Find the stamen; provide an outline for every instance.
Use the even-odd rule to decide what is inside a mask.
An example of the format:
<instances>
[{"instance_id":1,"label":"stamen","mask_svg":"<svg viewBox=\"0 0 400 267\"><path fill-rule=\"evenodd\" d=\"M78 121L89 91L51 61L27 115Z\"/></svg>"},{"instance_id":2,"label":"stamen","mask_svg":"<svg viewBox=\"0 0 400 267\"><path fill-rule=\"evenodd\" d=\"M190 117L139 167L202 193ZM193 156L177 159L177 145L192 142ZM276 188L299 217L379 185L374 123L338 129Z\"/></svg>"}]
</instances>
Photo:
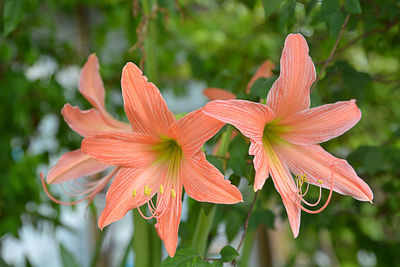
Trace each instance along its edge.
<instances>
[{"instance_id":1,"label":"stamen","mask_svg":"<svg viewBox=\"0 0 400 267\"><path fill-rule=\"evenodd\" d=\"M159 191L162 195L164 192L164 188L162 184L161 183L159 190Z\"/></svg>"},{"instance_id":2,"label":"stamen","mask_svg":"<svg viewBox=\"0 0 400 267\"><path fill-rule=\"evenodd\" d=\"M176 193L174 189L171 189L171 194L174 199L176 197Z\"/></svg>"},{"instance_id":3,"label":"stamen","mask_svg":"<svg viewBox=\"0 0 400 267\"><path fill-rule=\"evenodd\" d=\"M137 191L134 189L132 192L132 196L135 197L136 197Z\"/></svg>"},{"instance_id":4,"label":"stamen","mask_svg":"<svg viewBox=\"0 0 400 267\"><path fill-rule=\"evenodd\" d=\"M300 202L297 202L297 205L304 211L311 214L316 214L323 211L328 205L331 199L332 194L333 190L333 178L335 167L335 165L331 165L331 182L329 195L324 205L319 209L314 211L312 210L310 210L301 205L301 202L303 202L308 205L311 206L316 206L320 202L322 193L322 187L320 187L320 192L318 201L316 203L312 204L309 203L303 199L303 196L300 196ZM318 180L317 179L318 183L322 184L323 182L322 180Z\"/></svg>"}]
</instances>

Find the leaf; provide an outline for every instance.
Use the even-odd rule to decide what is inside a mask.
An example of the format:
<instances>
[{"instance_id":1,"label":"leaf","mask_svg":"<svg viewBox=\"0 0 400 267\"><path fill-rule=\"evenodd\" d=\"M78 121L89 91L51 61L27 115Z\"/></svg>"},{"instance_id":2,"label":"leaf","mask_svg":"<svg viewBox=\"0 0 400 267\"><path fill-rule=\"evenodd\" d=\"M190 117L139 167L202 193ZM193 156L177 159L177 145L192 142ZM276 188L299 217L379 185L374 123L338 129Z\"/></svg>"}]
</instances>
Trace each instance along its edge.
<instances>
[{"instance_id":1,"label":"leaf","mask_svg":"<svg viewBox=\"0 0 400 267\"><path fill-rule=\"evenodd\" d=\"M61 244L60 245L61 260L64 267L78 267L80 266L76 261L73 255Z\"/></svg>"},{"instance_id":2,"label":"leaf","mask_svg":"<svg viewBox=\"0 0 400 267\"><path fill-rule=\"evenodd\" d=\"M269 77L269 79L264 78L260 78L255 81L250 89L250 96L254 98L266 98L269 90L271 87L276 78L272 81Z\"/></svg>"},{"instance_id":3,"label":"leaf","mask_svg":"<svg viewBox=\"0 0 400 267\"><path fill-rule=\"evenodd\" d=\"M349 13L350 14L358 14L362 13L361 5L360 4L358 0L346 0L344 7L345 12Z\"/></svg>"},{"instance_id":4,"label":"leaf","mask_svg":"<svg viewBox=\"0 0 400 267\"><path fill-rule=\"evenodd\" d=\"M6 36L13 31L22 20L24 11L23 8L23 0L7 0L4 5L3 16L4 26L4 30L3 35Z\"/></svg>"},{"instance_id":5,"label":"leaf","mask_svg":"<svg viewBox=\"0 0 400 267\"><path fill-rule=\"evenodd\" d=\"M199 254L190 249L180 249L178 250L177 250L175 255L173 258L169 257L165 259L162 263L161 267L179 267L206 266L207 262L204 262L201 258Z\"/></svg>"},{"instance_id":6,"label":"leaf","mask_svg":"<svg viewBox=\"0 0 400 267\"><path fill-rule=\"evenodd\" d=\"M289 28L294 24L295 20L295 14L296 0L286 0L284 4L281 10L282 10L279 17L278 22L280 29L284 29L285 25L288 29Z\"/></svg>"},{"instance_id":7,"label":"leaf","mask_svg":"<svg viewBox=\"0 0 400 267\"><path fill-rule=\"evenodd\" d=\"M206 155L206 159L222 173L224 173L223 163L221 159L216 157L217 156L211 155Z\"/></svg>"},{"instance_id":8,"label":"leaf","mask_svg":"<svg viewBox=\"0 0 400 267\"><path fill-rule=\"evenodd\" d=\"M263 0L263 4L265 16L265 19L267 19L278 7L282 1L280 0Z\"/></svg>"},{"instance_id":9,"label":"leaf","mask_svg":"<svg viewBox=\"0 0 400 267\"><path fill-rule=\"evenodd\" d=\"M345 19L345 16L342 11L339 10L331 15L328 21L329 33L332 37L332 38L336 39L338 36Z\"/></svg>"},{"instance_id":10,"label":"leaf","mask_svg":"<svg viewBox=\"0 0 400 267\"><path fill-rule=\"evenodd\" d=\"M249 228L251 229L255 229L256 228L261 224L262 224L269 228L274 229L274 223L275 217L274 213L270 210L254 210L250 218L249 224Z\"/></svg>"},{"instance_id":11,"label":"leaf","mask_svg":"<svg viewBox=\"0 0 400 267\"><path fill-rule=\"evenodd\" d=\"M252 9L253 9L257 1L258 0L238 0L247 6L247 8Z\"/></svg>"},{"instance_id":12,"label":"leaf","mask_svg":"<svg viewBox=\"0 0 400 267\"><path fill-rule=\"evenodd\" d=\"M227 262L232 261L239 256L239 255L238 251L231 246L226 246L220 251L221 257L222 255L222 260L223 262Z\"/></svg>"}]
</instances>

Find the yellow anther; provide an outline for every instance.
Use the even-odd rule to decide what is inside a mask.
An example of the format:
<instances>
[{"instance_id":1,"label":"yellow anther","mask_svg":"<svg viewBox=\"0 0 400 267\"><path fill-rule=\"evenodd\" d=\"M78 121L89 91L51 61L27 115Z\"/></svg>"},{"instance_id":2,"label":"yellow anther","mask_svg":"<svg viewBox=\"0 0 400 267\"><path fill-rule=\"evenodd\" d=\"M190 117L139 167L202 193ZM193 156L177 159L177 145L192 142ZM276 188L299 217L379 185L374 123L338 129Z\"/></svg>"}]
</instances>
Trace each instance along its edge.
<instances>
[{"instance_id":1,"label":"yellow anther","mask_svg":"<svg viewBox=\"0 0 400 267\"><path fill-rule=\"evenodd\" d=\"M164 192L164 188L162 184L161 183L159 190L159 191L162 195Z\"/></svg>"},{"instance_id":2,"label":"yellow anther","mask_svg":"<svg viewBox=\"0 0 400 267\"><path fill-rule=\"evenodd\" d=\"M152 188L149 187L148 189L148 193L147 191L149 197L150 197L152 189Z\"/></svg>"},{"instance_id":3,"label":"yellow anther","mask_svg":"<svg viewBox=\"0 0 400 267\"><path fill-rule=\"evenodd\" d=\"M137 193L138 192L134 189L132 192L132 196L135 197Z\"/></svg>"},{"instance_id":4,"label":"yellow anther","mask_svg":"<svg viewBox=\"0 0 400 267\"><path fill-rule=\"evenodd\" d=\"M171 194L174 199L176 197L176 193L174 189L171 189Z\"/></svg>"},{"instance_id":5,"label":"yellow anther","mask_svg":"<svg viewBox=\"0 0 400 267\"><path fill-rule=\"evenodd\" d=\"M318 183L323 184L323 181L319 179L318 180L317 179Z\"/></svg>"},{"instance_id":6,"label":"yellow anther","mask_svg":"<svg viewBox=\"0 0 400 267\"><path fill-rule=\"evenodd\" d=\"M148 185L145 185L144 190L144 195L146 196L150 195L148 193L149 189Z\"/></svg>"}]
</instances>

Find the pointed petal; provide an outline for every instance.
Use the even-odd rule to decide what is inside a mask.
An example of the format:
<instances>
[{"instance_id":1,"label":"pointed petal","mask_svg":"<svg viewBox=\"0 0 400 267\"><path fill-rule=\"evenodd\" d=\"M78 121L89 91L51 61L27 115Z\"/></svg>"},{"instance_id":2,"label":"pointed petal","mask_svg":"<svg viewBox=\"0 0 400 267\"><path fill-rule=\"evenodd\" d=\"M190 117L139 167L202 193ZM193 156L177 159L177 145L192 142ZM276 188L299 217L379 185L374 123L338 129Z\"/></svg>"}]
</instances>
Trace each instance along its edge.
<instances>
[{"instance_id":1,"label":"pointed petal","mask_svg":"<svg viewBox=\"0 0 400 267\"><path fill-rule=\"evenodd\" d=\"M159 188L161 181L160 176L165 175L165 168L160 165L152 165L151 167L138 169L126 168L121 168L115 177L106 195L106 205L100 216L98 224L99 228L102 229L106 226L122 218L130 210L139 207L145 203L151 198L152 198ZM153 189L150 198L144 195L144 188L146 184ZM132 194L134 190L136 190L136 194L134 198Z\"/></svg>"},{"instance_id":2,"label":"pointed petal","mask_svg":"<svg viewBox=\"0 0 400 267\"><path fill-rule=\"evenodd\" d=\"M110 167L96 160L88 155L84 153L79 149L69 152L62 155L56 164L52 167L47 176L47 184L53 184L60 183L79 178L80 177L94 174L102 171L109 167Z\"/></svg>"},{"instance_id":3,"label":"pointed petal","mask_svg":"<svg viewBox=\"0 0 400 267\"><path fill-rule=\"evenodd\" d=\"M268 106L258 103L242 100L229 100L225 101L219 100L213 101L206 104L203 110L206 114L223 122L231 124L241 131L242 134L258 142L261 142L265 125L265 124L273 119L273 113Z\"/></svg>"},{"instance_id":4,"label":"pointed petal","mask_svg":"<svg viewBox=\"0 0 400 267\"><path fill-rule=\"evenodd\" d=\"M224 100L235 99L236 97L236 95L226 90L218 88L207 88L203 90L203 94L211 101L214 100Z\"/></svg>"},{"instance_id":5,"label":"pointed petal","mask_svg":"<svg viewBox=\"0 0 400 267\"><path fill-rule=\"evenodd\" d=\"M182 208L182 200L181 202L182 194L182 174L181 169L177 178L170 175L173 173L168 173L164 181L164 193L158 193L157 202L157 208L163 207L166 209L162 216L158 218L155 227L159 236L163 241L166 249L170 257L174 256L176 251L178 240L178 233L181 216ZM172 196L172 188L175 192L176 195Z\"/></svg>"},{"instance_id":6,"label":"pointed petal","mask_svg":"<svg viewBox=\"0 0 400 267\"><path fill-rule=\"evenodd\" d=\"M112 133L102 134L85 138L82 142L82 150L94 158L106 164L126 167L137 168L148 166L157 159L157 155L153 148L159 141L158 139L152 136L134 133L129 133L116 132Z\"/></svg>"},{"instance_id":7,"label":"pointed petal","mask_svg":"<svg viewBox=\"0 0 400 267\"><path fill-rule=\"evenodd\" d=\"M133 63L127 63L122 72L122 90L124 101L125 111L134 131L147 134L166 135L171 125L175 120L174 116L167 106L160 92L154 84L147 81L147 77L143 75L142 71Z\"/></svg>"},{"instance_id":8,"label":"pointed petal","mask_svg":"<svg viewBox=\"0 0 400 267\"><path fill-rule=\"evenodd\" d=\"M198 201L225 204L232 204L244 201L241 192L233 185L229 181L224 179L224 175L218 171L215 167L206 160L205 154L201 151L191 158L189 158L185 161L183 169L183 177L184 175L183 183L186 193L192 198Z\"/></svg>"},{"instance_id":9,"label":"pointed petal","mask_svg":"<svg viewBox=\"0 0 400 267\"><path fill-rule=\"evenodd\" d=\"M341 194L349 195L356 199L363 201L371 201L373 198L373 194L369 186L355 173L354 169L350 166L346 160L340 159L333 156L327 152L319 145L300 146L296 145L290 146L281 146L276 149L279 154L284 157L291 171L296 174L306 174L309 181L313 184L320 186L316 179L319 179L323 181L322 186L329 189L330 188L331 166L334 164L335 168L333 179L333 190Z\"/></svg>"},{"instance_id":10,"label":"pointed petal","mask_svg":"<svg viewBox=\"0 0 400 267\"><path fill-rule=\"evenodd\" d=\"M99 71L99 65L97 57L95 54L91 54L88 59L81 71L79 86L79 90L82 95L97 109L102 111L105 110L104 102L105 96L105 92L102 80Z\"/></svg>"},{"instance_id":11,"label":"pointed petal","mask_svg":"<svg viewBox=\"0 0 400 267\"><path fill-rule=\"evenodd\" d=\"M250 93L250 90L255 81L260 78L268 78L272 76L273 75L272 70L275 68L275 64L271 61L270 60L266 60L260 65L256 72L247 85L246 89L246 93Z\"/></svg>"},{"instance_id":12,"label":"pointed petal","mask_svg":"<svg viewBox=\"0 0 400 267\"><path fill-rule=\"evenodd\" d=\"M288 215L289 222L293 233L294 237L298 236L300 225L300 218L301 210L297 202L297 190L294 181L290 172L285 162L283 157L281 157L275 152L276 148L268 144L264 145L268 158L269 163L270 171L275 187L281 196Z\"/></svg>"},{"instance_id":13,"label":"pointed petal","mask_svg":"<svg viewBox=\"0 0 400 267\"><path fill-rule=\"evenodd\" d=\"M257 143L255 142L251 142L249 152L250 155L254 155L253 164L254 164L255 172L254 191L261 190L265 182L269 175L269 171L270 171L269 167L267 154L262 144Z\"/></svg>"},{"instance_id":14,"label":"pointed petal","mask_svg":"<svg viewBox=\"0 0 400 267\"><path fill-rule=\"evenodd\" d=\"M200 150L204 143L216 134L222 127L224 123L216 119L206 115L201 108L186 115L174 123L174 124L171 128L171 132L170 134L175 136L183 151L186 156L192 155L196 153Z\"/></svg>"},{"instance_id":15,"label":"pointed petal","mask_svg":"<svg viewBox=\"0 0 400 267\"><path fill-rule=\"evenodd\" d=\"M119 128L109 124L108 122L104 120L103 116L95 109L84 110L80 110L77 106L74 107L67 103L63 106L62 113L64 119L71 129L78 133L84 137L102 133L107 132L125 131L129 131L131 128L129 124L124 124L125 128Z\"/></svg>"},{"instance_id":16,"label":"pointed petal","mask_svg":"<svg viewBox=\"0 0 400 267\"><path fill-rule=\"evenodd\" d=\"M357 106L355 100L348 101L343 101L332 104L325 105L310 109L304 110L282 120L279 124L287 126L290 128L290 132L284 133L281 137L288 141L300 145L304 145L315 144L327 141L340 135L352 128L361 118L361 112Z\"/></svg>"},{"instance_id":17,"label":"pointed petal","mask_svg":"<svg viewBox=\"0 0 400 267\"><path fill-rule=\"evenodd\" d=\"M293 114L299 111L309 108L310 104L310 88L316 77L315 67L308 53L309 51L307 43L303 36L300 34L289 34L285 42L280 63L280 75L273 85L267 97L267 104L276 114L276 116L282 118L288 115Z\"/></svg>"}]
</instances>

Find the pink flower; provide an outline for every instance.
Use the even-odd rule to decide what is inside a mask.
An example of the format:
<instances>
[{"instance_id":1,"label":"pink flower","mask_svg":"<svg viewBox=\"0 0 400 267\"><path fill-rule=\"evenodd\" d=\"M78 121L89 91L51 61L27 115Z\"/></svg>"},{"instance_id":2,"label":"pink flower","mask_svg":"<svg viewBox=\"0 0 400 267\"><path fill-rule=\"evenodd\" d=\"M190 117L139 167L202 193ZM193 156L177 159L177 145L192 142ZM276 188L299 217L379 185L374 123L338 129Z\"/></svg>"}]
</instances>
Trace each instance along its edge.
<instances>
[{"instance_id":1,"label":"pink flower","mask_svg":"<svg viewBox=\"0 0 400 267\"><path fill-rule=\"evenodd\" d=\"M299 34L290 34L286 39L280 63L281 67L280 76L273 85L268 95L266 105L243 100L211 101L202 109L206 114L227 123L232 124L251 140L249 153L255 156L254 163L256 173L254 187L255 191L261 189L270 174L286 208L293 234L297 238L299 230L301 209L307 212L314 213L318 212L325 208L329 201L332 191L327 202L322 208L316 211L312 211L304 207L302 203L313 207L319 202L312 204L305 201L304 197L310 184L328 188L342 194L349 195L361 201L372 201L373 193L367 184L359 178L351 166L345 160L336 158L324 150L318 143L327 141L342 134L354 126L361 119L361 113L356 104L355 100L346 101L310 108L310 87L315 80L315 68L308 54L309 49L303 36ZM303 192L302 186L307 182L307 189ZM291 173L296 174L294 180Z\"/></svg>"},{"instance_id":2,"label":"pink flower","mask_svg":"<svg viewBox=\"0 0 400 267\"><path fill-rule=\"evenodd\" d=\"M129 210L137 208L141 212L139 206L146 205L151 215L145 218L156 218L157 222L155 226L160 237L164 242L167 251L171 257L175 255L182 205L182 186L187 194L195 200L208 202L230 204L242 201L242 196L239 190L234 186L212 165L207 161L200 147L223 126L221 122L204 114L201 109L192 112L177 121L168 108L162 96L156 86L148 81L139 68L132 63L128 63L123 69L122 80L122 89L126 113L134 132L128 133L114 132L84 138L82 145L83 151L98 160L106 164L122 166L112 183L106 195L106 206L99 219L99 227L103 228L109 224L122 218ZM152 199L157 193L157 200L154 204Z\"/></svg>"},{"instance_id":3,"label":"pink flower","mask_svg":"<svg viewBox=\"0 0 400 267\"><path fill-rule=\"evenodd\" d=\"M113 132L118 131L124 132L131 131L130 125L116 120L105 110L105 92L102 80L99 71L99 67L98 60L95 54L90 55L81 72L79 87L80 93L92 104L94 108L87 110L80 110L79 107L74 107L67 103L62 110L62 114L69 127L84 137L111 131ZM81 177L92 176L103 171L111 166L103 164L90 156L82 152L80 148L73 151L65 153L51 169L46 179L48 184L53 184L69 182L76 183L70 187L75 192L70 194L73 196L85 196L79 200L67 203L57 200L48 192L44 182L43 174L41 174L43 187L48 196L57 203L64 204L75 204L84 200L93 198L104 187L117 171L116 168L102 178L95 180L90 180L83 184L80 183L76 180ZM79 188L73 188L72 186Z\"/></svg>"},{"instance_id":4,"label":"pink flower","mask_svg":"<svg viewBox=\"0 0 400 267\"><path fill-rule=\"evenodd\" d=\"M273 75L272 71L275 67L275 65L269 60L265 60L259 67L248 83L246 87L246 93L249 94L251 88L256 80L260 78L268 78L272 76ZM203 90L203 94L210 100L225 100L236 99L236 95L230 92L223 89L217 88L207 88Z\"/></svg>"}]
</instances>

